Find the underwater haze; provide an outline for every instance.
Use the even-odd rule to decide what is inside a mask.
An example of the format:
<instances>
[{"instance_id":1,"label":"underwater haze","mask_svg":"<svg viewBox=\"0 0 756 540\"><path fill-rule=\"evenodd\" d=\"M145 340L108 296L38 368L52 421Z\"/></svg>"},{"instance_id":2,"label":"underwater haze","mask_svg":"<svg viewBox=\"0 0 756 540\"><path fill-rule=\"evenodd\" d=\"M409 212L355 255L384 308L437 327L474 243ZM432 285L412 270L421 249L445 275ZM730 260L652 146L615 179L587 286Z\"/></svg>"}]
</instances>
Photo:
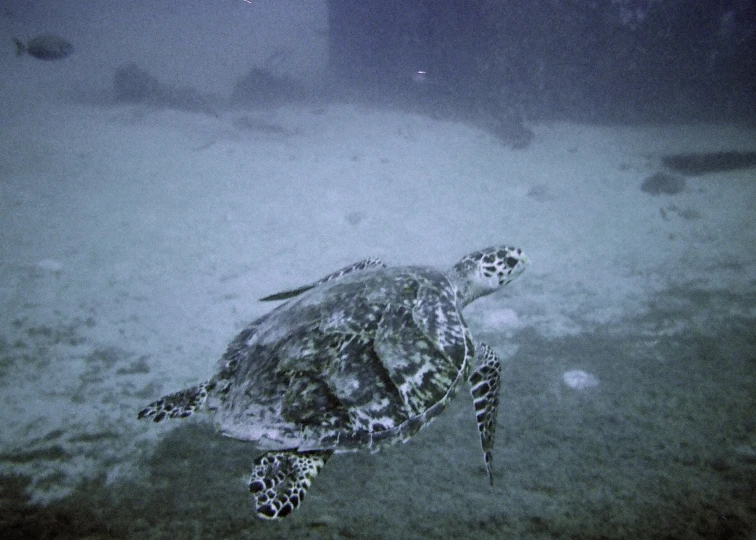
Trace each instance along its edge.
<instances>
[{"instance_id":1,"label":"underwater haze","mask_svg":"<svg viewBox=\"0 0 756 540\"><path fill-rule=\"evenodd\" d=\"M336 0L0 1L1 120L0 131L0 538L458 539L756 539L756 43L756 5L744 0L462 1ZM427 265L444 270L475 249L504 244L521 247L530 261L524 273L505 288L470 305L463 313L474 337L492 347L503 363L493 463L494 486L489 488L468 384L438 418L402 445L332 456L295 512L276 523L258 519L248 484L254 461L265 449L217 434L210 414L156 424L137 419L137 412L161 396L208 380L233 337L276 306L257 299L307 284L368 256L392 265Z\"/></svg>"}]
</instances>

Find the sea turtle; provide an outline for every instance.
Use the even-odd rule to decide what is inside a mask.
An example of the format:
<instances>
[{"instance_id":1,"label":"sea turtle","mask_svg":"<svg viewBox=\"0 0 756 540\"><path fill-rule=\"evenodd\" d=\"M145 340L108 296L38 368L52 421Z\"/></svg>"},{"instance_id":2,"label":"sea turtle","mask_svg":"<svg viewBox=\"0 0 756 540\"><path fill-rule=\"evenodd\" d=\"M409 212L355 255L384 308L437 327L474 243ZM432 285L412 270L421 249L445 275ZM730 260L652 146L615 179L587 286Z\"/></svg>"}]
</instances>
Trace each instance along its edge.
<instances>
[{"instance_id":1,"label":"sea turtle","mask_svg":"<svg viewBox=\"0 0 756 540\"><path fill-rule=\"evenodd\" d=\"M482 343L475 344L460 311L467 304L502 287L520 274L528 261L520 249L498 246L468 254L446 272L423 266L387 267L375 257L350 265L311 284L265 297L263 301L288 300L250 324L232 341L218 364L217 373L206 382L161 398L139 412L138 417L160 421L169 418L183 418L201 410L212 411L221 434L253 443L266 452L256 459L248 487L255 497L257 515L266 519L283 518L299 506L312 481L332 454L365 449L376 451L384 445L408 439L442 411L462 381L469 378L489 482L494 485L491 466L501 366L493 350Z\"/></svg>"}]
</instances>

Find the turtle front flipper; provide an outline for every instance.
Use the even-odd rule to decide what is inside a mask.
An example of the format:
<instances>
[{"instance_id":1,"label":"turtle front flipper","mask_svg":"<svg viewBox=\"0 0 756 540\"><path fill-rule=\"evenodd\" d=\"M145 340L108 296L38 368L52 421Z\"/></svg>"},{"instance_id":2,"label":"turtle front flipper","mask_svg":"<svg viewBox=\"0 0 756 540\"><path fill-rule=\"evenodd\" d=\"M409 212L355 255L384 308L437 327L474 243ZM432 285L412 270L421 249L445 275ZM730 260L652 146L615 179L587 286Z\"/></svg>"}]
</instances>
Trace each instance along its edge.
<instances>
[{"instance_id":1,"label":"turtle front flipper","mask_svg":"<svg viewBox=\"0 0 756 540\"><path fill-rule=\"evenodd\" d=\"M319 451L298 452L294 450L269 451L256 459L249 483L250 492L254 494L257 515L261 518L271 520L280 519L288 515L300 505L314 478L320 471L333 452L329 450Z\"/></svg>"},{"instance_id":2,"label":"turtle front flipper","mask_svg":"<svg viewBox=\"0 0 756 540\"><path fill-rule=\"evenodd\" d=\"M334 272L320 279L313 283L296 288L269 295L260 299L260 301L275 301L288 299L299 295L326 282L334 280L356 271L360 271L373 268L382 268L386 266L380 259L372 257L352 264Z\"/></svg>"},{"instance_id":3,"label":"turtle front flipper","mask_svg":"<svg viewBox=\"0 0 756 540\"><path fill-rule=\"evenodd\" d=\"M159 422L167 418L184 418L190 416L203 408L207 399L208 393L212 388L214 384L210 382L206 382L201 384L167 395L153 402L139 412L137 419L150 418L155 422Z\"/></svg>"},{"instance_id":4,"label":"turtle front flipper","mask_svg":"<svg viewBox=\"0 0 756 540\"><path fill-rule=\"evenodd\" d=\"M490 485L493 486L492 457L494 442L499 395L501 366L497 356L490 347L481 343L476 346L476 365L475 369L470 377L470 381L478 429L479 429L484 458Z\"/></svg>"}]
</instances>

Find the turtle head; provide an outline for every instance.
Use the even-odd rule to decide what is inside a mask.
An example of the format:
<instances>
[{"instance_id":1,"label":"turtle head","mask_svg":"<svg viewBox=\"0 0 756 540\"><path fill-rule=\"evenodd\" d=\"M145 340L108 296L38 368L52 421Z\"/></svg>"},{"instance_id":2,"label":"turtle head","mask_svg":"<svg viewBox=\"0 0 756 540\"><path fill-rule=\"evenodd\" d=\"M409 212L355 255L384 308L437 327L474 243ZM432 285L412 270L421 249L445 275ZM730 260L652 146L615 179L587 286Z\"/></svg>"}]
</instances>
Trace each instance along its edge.
<instances>
[{"instance_id":1,"label":"turtle head","mask_svg":"<svg viewBox=\"0 0 756 540\"><path fill-rule=\"evenodd\" d=\"M494 292L511 281L523 271L529 261L521 249L503 246L494 246L466 255L452 268L451 277L458 289L460 301L463 307L477 298Z\"/></svg>"}]
</instances>

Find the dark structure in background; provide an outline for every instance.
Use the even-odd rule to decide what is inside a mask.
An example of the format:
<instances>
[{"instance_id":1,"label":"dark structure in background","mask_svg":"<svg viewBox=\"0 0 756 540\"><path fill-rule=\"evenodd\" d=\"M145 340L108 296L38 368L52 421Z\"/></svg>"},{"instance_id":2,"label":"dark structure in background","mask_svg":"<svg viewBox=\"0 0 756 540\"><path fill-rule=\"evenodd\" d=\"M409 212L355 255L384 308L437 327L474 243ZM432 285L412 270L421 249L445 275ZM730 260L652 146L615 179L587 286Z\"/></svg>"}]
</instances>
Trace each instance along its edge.
<instances>
[{"instance_id":1,"label":"dark structure in background","mask_svg":"<svg viewBox=\"0 0 756 540\"><path fill-rule=\"evenodd\" d=\"M651 0L546 0L535 2L528 0L329 0L330 78L344 96L429 111L444 116L478 116L487 114L506 118L557 118L605 122L706 121L756 121L756 2L752 0L685 0L660 2Z\"/></svg>"},{"instance_id":2,"label":"dark structure in background","mask_svg":"<svg viewBox=\"0 0 756 540\"><path fill-rule=\"evenodd\" d=\"M470 0L451 2L433 2L389 0L379 2L361 2L354 0L333 0L329 3L330 77L337 95L431 115L435 117L472 123L492 133L508 146L519 148L528 146L534 134L524 126L522 107L508 95L508 87L488 78L492 72L486 68L486 55L480 55L481 49L494 40L483 0Z\"/></svg>"}]
</instances>

